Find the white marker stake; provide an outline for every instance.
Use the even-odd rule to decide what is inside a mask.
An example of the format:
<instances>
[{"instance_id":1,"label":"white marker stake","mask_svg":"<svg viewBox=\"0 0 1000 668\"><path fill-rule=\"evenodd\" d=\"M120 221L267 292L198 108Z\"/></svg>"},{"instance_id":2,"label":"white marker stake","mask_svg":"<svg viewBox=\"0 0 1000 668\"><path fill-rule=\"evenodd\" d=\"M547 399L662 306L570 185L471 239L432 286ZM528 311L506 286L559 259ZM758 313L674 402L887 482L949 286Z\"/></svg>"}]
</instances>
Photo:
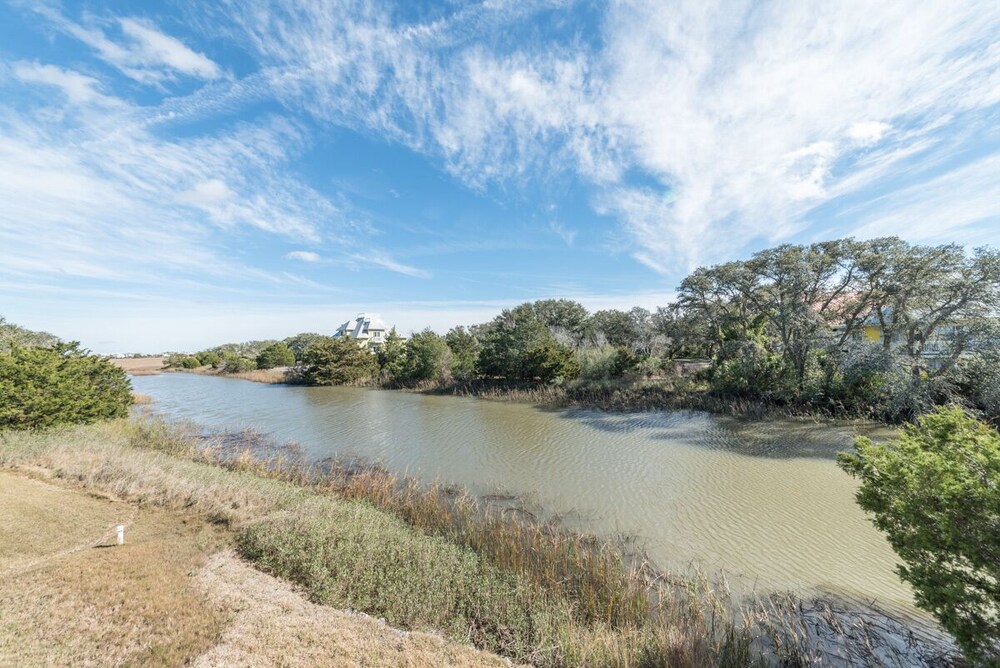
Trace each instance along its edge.
<instances>
[{"instance_id":1,"label":"white marker stake","mask_svg":"<svg viewBox=\"0 0 1000 668\"><path fill-rule=\"evenodd\" d=\"M124 529L125 529L124 525L119 525L116 527L117 537L117 545L124 545Z\"/></svg>"}]
</instances>

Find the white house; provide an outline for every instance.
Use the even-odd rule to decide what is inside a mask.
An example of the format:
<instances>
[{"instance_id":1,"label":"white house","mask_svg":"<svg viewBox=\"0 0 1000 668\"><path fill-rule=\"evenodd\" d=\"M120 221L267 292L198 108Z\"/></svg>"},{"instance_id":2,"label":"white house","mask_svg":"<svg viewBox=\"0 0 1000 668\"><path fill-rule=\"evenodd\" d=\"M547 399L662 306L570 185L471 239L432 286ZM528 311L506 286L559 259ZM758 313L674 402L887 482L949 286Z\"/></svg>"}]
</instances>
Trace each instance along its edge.
<instances>
[{"instance_id":1,"label":"white house","mask_svg":"<svg viewBox=\"0 0 1000 668\"><path fill-rule=\"evenodd\" d=\"M354 320L348 320L337 329L333 336L335 338L348 337L356 340L360 346L367 348L373 352L378 350L384 342L389 329L377 314L359 313Z\"/></svg>"}]
</instances>

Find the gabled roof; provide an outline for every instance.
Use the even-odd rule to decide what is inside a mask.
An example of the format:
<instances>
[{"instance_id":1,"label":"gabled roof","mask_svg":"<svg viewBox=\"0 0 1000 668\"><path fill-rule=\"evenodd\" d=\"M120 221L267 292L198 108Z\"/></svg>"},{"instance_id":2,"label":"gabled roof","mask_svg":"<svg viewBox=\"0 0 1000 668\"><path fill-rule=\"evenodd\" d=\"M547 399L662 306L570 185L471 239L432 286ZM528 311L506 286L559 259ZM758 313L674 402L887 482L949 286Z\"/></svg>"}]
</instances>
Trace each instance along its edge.
<instances>
[{"instance_id":1,"label":"gabled roof","mask_svg":"<svg viewBox=\"0 0 1000 668\"><path fill-rule=\"evenodd\" d=\"M348 336L355 339L363 339L370 338L372 333L389 329L377 314L359 313L353 321L349 320L343 323L337 330L337 335L342 336Z\"/></svg>"}]
</instances>

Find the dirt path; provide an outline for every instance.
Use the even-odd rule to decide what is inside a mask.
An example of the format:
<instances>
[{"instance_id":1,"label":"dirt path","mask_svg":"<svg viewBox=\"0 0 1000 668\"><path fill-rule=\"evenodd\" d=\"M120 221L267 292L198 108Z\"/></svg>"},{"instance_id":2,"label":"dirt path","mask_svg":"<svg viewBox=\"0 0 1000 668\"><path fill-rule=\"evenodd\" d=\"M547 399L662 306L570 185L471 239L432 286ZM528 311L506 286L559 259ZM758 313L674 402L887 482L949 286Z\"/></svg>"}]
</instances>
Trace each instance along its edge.
<instances>
[{"instance_id":1,"label":"dirt path","mask_svg":"<svg viewBox=\"0 0 1000 668\"><path fill-rule=\"evenodd\" d=\"M243 563L229 548L229 535L198 518L139 506L0 470L0 665L126 665L271 666L276 665L344 666L505 666L507 661L431 634L402 632L367 616L312 604L290 586ZM127 523L125 546L114 546L114 526Z\"/></svg>"}]
</instances>

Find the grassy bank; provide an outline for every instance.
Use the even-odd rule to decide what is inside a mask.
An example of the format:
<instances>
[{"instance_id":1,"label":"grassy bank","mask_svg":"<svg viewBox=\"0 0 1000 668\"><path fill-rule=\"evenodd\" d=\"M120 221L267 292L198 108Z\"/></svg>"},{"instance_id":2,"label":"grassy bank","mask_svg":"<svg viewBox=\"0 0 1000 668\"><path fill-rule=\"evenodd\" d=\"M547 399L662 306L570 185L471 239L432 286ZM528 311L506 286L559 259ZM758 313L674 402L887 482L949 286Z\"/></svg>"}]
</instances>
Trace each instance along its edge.
<instances>
[{"instance_id":1,"label":"grassy bank","mask_svg":"<svg viewBox=\"0 0 1000 668\"><path fill-rule=\"evenodd\" d=\"M608 381L571 381L561 385L545 385L534 383L516 383L497 380L477 380L462 382L434 383L412 388L394 387L390 389L407 389L431 394L474 397L490 400L532 403L544 407L593 409L612 412L635 412L659 410L698 410L723 415L756 419L796 417L855 419L865 419L863 415L831 412L814 407L783 404L768 401L721 397L712 394L704 383L683 377L672 379L633 381L624 380Z\"/></svg>"},{"instance_id":2,"label":"grassy bank","mask_svg":"<svg viewBox=\"0 0 1000 668\"><path fill-rule=\"evenodd\" d=\"M828 608L777 598L737 606L714 584L674 578L651 569L641 558L593 538L537 522L513 509L493 506L451 489L423 487L395 478L379 468L341 465L307 467L292 449L275 448L257 434L245 432L204 439L158 422L120 422L51 432L0 434L0 467L49 471L63 480L150 507L195 516L228 533L244 559L303 588L314 602L365 611L406 629L439 630L452 639L538 665L682 666L759 665L780 659L801 665L821 656L870 653L881 644L878 638L853 638L835 631L837 624L853 626Z\"/></svg>"}]
</instances>

